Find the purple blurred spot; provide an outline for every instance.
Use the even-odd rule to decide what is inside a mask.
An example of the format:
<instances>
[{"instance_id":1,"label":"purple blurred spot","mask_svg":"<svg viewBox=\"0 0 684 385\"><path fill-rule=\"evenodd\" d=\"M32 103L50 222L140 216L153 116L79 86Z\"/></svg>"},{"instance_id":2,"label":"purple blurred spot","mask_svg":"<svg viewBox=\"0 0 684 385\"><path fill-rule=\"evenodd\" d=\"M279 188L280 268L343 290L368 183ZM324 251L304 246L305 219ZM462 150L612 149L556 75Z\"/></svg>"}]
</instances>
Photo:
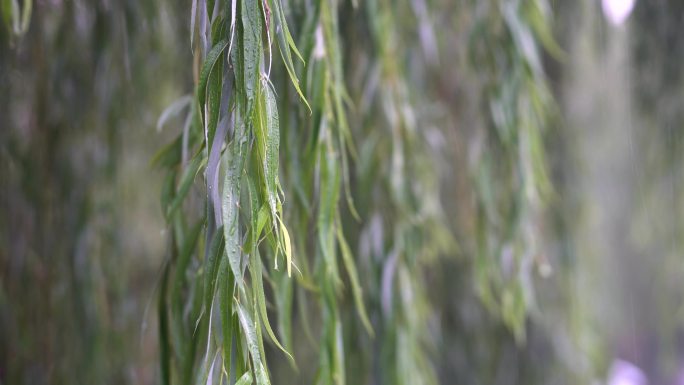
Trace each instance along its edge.
<instances>
[{"instance_id":1,"label":"purple blurred spot","mask_svg":"<svg viewBox=\"0 0 684 385\"><path fill-rule=\"evenodd\" d=\"M607 385L647 385L648 383L645 375L641 369L635 365L629 362L618 359L613 362L609 373Z\"/></svg>"}]
</instances>

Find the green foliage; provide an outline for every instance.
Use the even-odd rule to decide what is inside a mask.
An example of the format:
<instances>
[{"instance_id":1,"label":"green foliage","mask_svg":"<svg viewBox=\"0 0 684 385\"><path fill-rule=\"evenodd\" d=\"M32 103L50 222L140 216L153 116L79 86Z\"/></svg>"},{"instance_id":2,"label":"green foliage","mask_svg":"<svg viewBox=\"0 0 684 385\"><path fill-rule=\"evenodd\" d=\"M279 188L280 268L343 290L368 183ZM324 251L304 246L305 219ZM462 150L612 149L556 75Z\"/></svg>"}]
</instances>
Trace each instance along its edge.
<instances>
[{"instance_id":1,"label":"green foliage","mask_svg":"<svg viewBox=\"0 0 684 385\"><path fill-rule=\"evenodd\" d=\"M263 329L273 342L289 355L279 341L269 322L263 277L284 274L278 267L278 260L284 258L288 277L292 276L293 252L289 232L283 220L282 189L279 180L279 152L280 140L278 106L269 79L272 28L271 9L276 8L279 48L286 60L294 47L279 4L244 0L218 5L218 13L206 2L193 3L193 34L199 35L199 40L193 40L193 50L202 63L195 94L194 108L188 114L190 126L156 158L156 163L169 169L169 175L181 174L180 178L167 195L166 217L173 234L171 251L182 245L189 245L195 262L189 263L185 252L169 254L169 264L176 273L172 293L162 290L160 301L172 305L163 307L162 319L166 319L166 312L170 313L171 344L176 355L170 358L174 370L163 369L165 383L187 383L192 377L202 382L227 376L231 378L247 370L239 382L261 384L270 383L263 345ZM188 207L188 189L198 172L203 170L206 177L206 210L205 243L212 243L208 252L202 252L207 247L195 242L195 232L185 224L192 206ZM288 62L293 85L299 87L291 58ZM185 153L196 153L189 163L182 161ZM262 255L269 257L268 269L262 269ZM222 189L218 182L222 168L224 177ZM182 285L185 289L183 298L177 297ZM190 313L182 310L190 305ZM185 203L186 210L179 210Z\"/></svg>"},{"instance_id":2,"label":"green foliage","mask_svg":"<svg viewBox=\"0 0 684 385\"><path fill-rule=\"evenodd\" d=\"M454 253L454 241L445 229L435 168L441 160L427 139L430 131L421 126L420 88L409 86L408 67L401 62L411 51L402 42L406 28L397 21L414 12L415 6L396 6L385 0L369 0L359 7L331 0L321 0L309 3L235 0L215 5L196 0L192 6L193 50L201 65L188 129L156 157L156 163L168 169L171 180L180 177L163 199L172 236L168 264L175 272L171 292L161 291L161 320L169 319L171 338L162 339L176 354L162 361L165 383L182 383L192 377L203 383L233 378L247 370L240 382L270 383L263 340L265 335L287 356L294 359L293 326L311 333L309 319L319 320L320 342L315 382L321 384L361 383L372 372L390 384L432 384L438 382L430 360L429 302L422 270L439 255ZM548 184L542 167L541 132L548 103L536 39L552 44L536 2L525 5L506 1L490 3L497 8L481 23L488 23L474 39L486 42L485 56L506 52L503 67L488 59L486 96L493 121L485 142L504 158L500 162L484 157L476 173L481 214L479 271L482 297L522 337L527 300L522 298L523 282L516 279L503 280L490 260L511 244L516 245L516 270L529 258L527 231ZM188 228L188 219L199 214L189 199L188 186L203 169L206 181L204 242L197 242L196 227ZM378 367L365 366L361 372L348 372L345 350L349 348L380 352ZM344 281L349 283L351 298L365 333L350 332L356 322L343 315L348 306ZM351 90L362 102L355 105L349 96L350 76L367 80L366 85ZM355 45L352 37L370 31L367 42ZM269 320L269 302L275 304L276 330ZM341 26L341 12L359 19ZM424 29L430 18L424 8L419 21ZM273 45L277 43L281 61L274 60ZM312 300L320 316L314 317L308 304ZM490 194L500 188L506 199ZM364 63L352 70L344 63ZM427 57L425 65L433 65L436 57ZM225 175L222 189L217 182L220 174ZM197 154L188 162L181 154ZM298 302L297 323L292 305ZM195 257L189 264L187 248ZM168 108L178 110L181 100ZM492 163L507 165L493 170ZM367 243L380 245L369 251ZM374 359L361 353L367 363Z\"/></svg>"},{"instance_id":3,"label":"green foliage","mask_svg":"<svg viewBox=\"0 0 684 385\"><path fill-rule=\"evenodd\" d=\"M597 1L553 2L546 0L384 0L68 1L0 0L0 209L0 301L0 384L162 383L167 384L404 384L597 383L614 352L627 359L648 345L654 359L639 362L660 384L676 374L680 305L681 197L681 60L684 44L678 33L684 7L673 2L640 2L627 24L617 28L604 24ZM568 28L561 33L569 61L551 36L551 6ZM157 325L148 329L145 304L158 312ZM551 92L557 92L564 122L557 116Z\"/></svg>"},{"instance_id":4,"label":"green foliage","mask_svg":"<svg viewBox=\"0 0 684 385\"><path fill-rule=\"evenodd\" d=\"M0 4L2 16L4 24L9 30L14 37L19 37L26 33L29 27L33 6L33 0L24 0L20 7L19 0L3 0Z\"/></svg>"},{"instance_id":5,"label":"green foliage","mask_svg":"<svg viewBox=\"0 0 684 385\"><path fill-rule=\"evenodd\" d=\"M504 321L514 332L518 341L524 340L527 310L535 304L531 278L535 266L548 267L540 254L540 223L543 205L550 193L550 183L547 175L543 136L552 104L543 69L540 43L551 52L561 55L550 34L548 23L549 11L545 2L536 0L494 0L485 2L490 11L477 20L470 39L471 61L484 76L483 108L488 117L488 122L477 143L477 160L472 170L476 192L478 221L477 226L478 255L476 265L478 291L485 305L492 311L501 315Z\"/></svg>"}]
</instances>

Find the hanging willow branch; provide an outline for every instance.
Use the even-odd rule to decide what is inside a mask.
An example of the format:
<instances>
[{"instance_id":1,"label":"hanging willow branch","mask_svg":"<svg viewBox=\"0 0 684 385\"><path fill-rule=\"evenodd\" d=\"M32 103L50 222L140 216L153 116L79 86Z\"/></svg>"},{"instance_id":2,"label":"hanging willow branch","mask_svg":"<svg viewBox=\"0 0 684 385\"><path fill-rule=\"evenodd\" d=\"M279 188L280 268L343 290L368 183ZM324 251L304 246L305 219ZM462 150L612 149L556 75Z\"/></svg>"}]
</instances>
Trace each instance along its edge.
<instances>
[{"instance_id":1,"label":"hanging willow branch","mask_svg":"<svg viewBox=\"0 0 684 385\"><path fill-rule=\"evenodd\" d=\"M476 162L472 170L476 192L478 217L477 234L478 253L475 272L478 292L485 305L493 312L502 316L503 320L514 332L519 341L524 340L525 322L528 308L534 305L531 277L534 266L539 266L542 272L549 267L540 254L540 227L541 211L551 189L547 174L543 143L543 134L552 104L543 69L540 44L555 55L559 55L548 26L549 11L546 2L541 0L492 0L479 4L482 8L471 38L471 59L479 72L484 75L483 105L489 121L476 147Z\"/></svg>"},{"instance_id":2,"label":"hanging willow branch","mask_svg":"<svg viewBox=\"0 0 684 385\"><path fill-rule=\"evenodd\" d=\"M270 383L263 342L263 333L291 359L290 319L292 298L291 278L295 276L319 298L324 318L320 379L324 382L344 383L342 331L336 299L342 282L338 270L339 250L352 283L361 319L371 331L352 257L341 228L339 201L342 180L348 181L347 146L351 144L343 103L345 94L339 47L337 6L334 2L320 1L303 25L305 30L317 30L302 38L308 63L305 82L300 85L293 57L302 59L287 25L281 0L262 1L235 0L226 4L198 1L194 2L192 19L194 52L201 63L194 100L184 132L156 156L155 162L169 170L161 201L171 230L170 255L164 270L159 304L162 362L161 371L164 383L216 382L223 378L263 384ZM301 109L302 125L310 128L304 141L297 138L295 143L307 143L300 153L309 166L302 170L285 167L284 174L301 173L300 179L292 179L285 189L279 182L281 125L288 127L288 135L300 135L294 127L281 123L271 73L281 73L273 67L273 45L278 48L284 69L301 103L284 108ZM293 245L283 212L284 190L300 196L307 217L291 218L296 237ZM279 338L269 323L263 278L273 283L274 302L278 305ZM195 201L190 194L194 179L204 171L206 181L206 200ZM303 241L310 226L315 226L316 246L307 248ZM197 203L206 204L206 216L189 223ZM304 258L306 249L316 256L312 262ZM301 250L301 258L294 260L295 250ZM224 176L222 187L218 182L221 172ZM309 261L314 263L314 271L310 274ZM308 220L315 213L315 221Z\"/></svg>"},{"instance_id":3,"label":"hanging willow branch","mask_svg":"<svg viewBox=\"0 0 684 385\"><path fill-rule=\"evenodd\" d=\"M169 255L162 274L159 308L162 383L271 383L264 342L267 338L295 366L293 333L311 336L319 357L314 382L321 384L363 383L370 375L387 384L432 384L438 381L430 359L429 302L423 275L435 256L453 252L453 242L445 229L440 201L435 148L428 144L429 129L423 120L420 89L409 77L408 57L411 52L397 20L412 14L421 25L426 61L434 66L437 54L433 33L425 29L429 16L427 2L417 1L400 7L387 0L369 0L358 6L331 0L306 2L234 0L224 2L194 0L191 17L193 50L197 63L195 97L172 104L159 120L189 106L184 130L156 156L154 162L168 171L161 199L169 230ZM531 221L547 186L542 163L541 132L547 100L535 41L546 33L530 5L499 1L479 38L491 45L480 54L488 58L486 99L491 107L492 126L486 131L486 146L476 170L481 223L481 294L486 303L500 311L520 336L525 307L519 307L522 283L517 280L502 281L488 255L503 253L508 244L529 246ZM348 347L364 350L362 370L350 372ZM490 57L506 51L503 62ZM368 37L365 41L352 41L358 34ZM492 189L511 194L491 196ZM502 158L503 163L487 158L493 154ZM194 182L204 176L202 189ZM507 214L506 226L497 216ZM364 79L361 86L348 79ZM346 316L353 307L357 316Z\"/></svg>"},{"instance_id":4,"label":"hanging willow branch","mask_svg":"<svg viewBox=\"0 0 684 385\"><path fill-rule=\"evenodd\" d=\"M162 194L162 203L172 233L169 258L164 271L159 305L162 363L161 370L163 383L220 382L222 378L265 384L270 382L263 345L263 332L288 355L269 324L263 281L262 252L274 268L274 273L292 275L293 253L289 232L283 221L282 190L279 180L279 146L280 140L278 108L269 77L272 54L272 36L278 36L277 43L295 87L299 89L291 58L294 47L278 0L263 2L234 0L223 4L207 1L194 1L192 19L194 52L201 64L193 103L184 131L156 157L156 162L168 169L167 184ZM203 172L206 180L206 216L188 224L197 204L189 194L195 178ZM277 272L279 259L284 259L284 266ZM223 184L218 183L222 172ZM185 154L193 154L188 161Z\"/></svg>"}]
</instances>

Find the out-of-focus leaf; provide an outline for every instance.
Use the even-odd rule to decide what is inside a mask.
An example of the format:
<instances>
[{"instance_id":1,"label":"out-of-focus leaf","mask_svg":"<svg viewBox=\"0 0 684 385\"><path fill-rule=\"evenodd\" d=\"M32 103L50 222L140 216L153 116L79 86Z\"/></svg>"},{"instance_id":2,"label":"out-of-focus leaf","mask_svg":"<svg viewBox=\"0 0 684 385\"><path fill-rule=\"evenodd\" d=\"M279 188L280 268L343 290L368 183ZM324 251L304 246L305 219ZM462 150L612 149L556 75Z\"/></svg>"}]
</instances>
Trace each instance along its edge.
<instances>
[{"instance_id":1,"label":"out-of-focus leaf","mask_svg":"<svg viewBox=\"0 0 684 385\"><path fill-rule=\"evenodd\" d=\"M294 359L290 353L282 346L271 327L268 317L262 277L262 269L260 257L259 257L258 253L252 257L250 266L252 272L253 288L257 303L261 319L269 336L275 345L286 354L293 363Z\"/></svg>"},{"instance_id":2,"label":"out-of-focus leaf","mask_svg":"<svg viewBox=\"0 0 684 385\"><path fill-rule=\"evenodd\" d=\"M194 249L202 229L203 221L199 221L190 231L188 235L183 241L182 247L179 252L175 261L174 274L172 283L170 296L171 310L171 331L176 349L183 355L185 354L184 350L189 346L183 336L185 332L185 323L183 322L182 305L184 301L181 297L181 290L185 281L184 277Z\"/></svg>"},{"instance_id":3,"label":"out-of-focus leaf","mask_svg":"<svg viewBox=\"0 0 684 385\"><path fill-rule=\"evenodd\" d=\"M192 101L192 95L184 95L176 100L172 103L162 112L157 121L156 127L157 131L161 131L164 125L172 118L179 114L185 107L189 106Z\"/></svg>"},{"instance_id":4,"label":"out-of-focus leaf","mask_svg":"<svg viewBox=\"0 0 684 385\"><path fill-rule=\"evenodd\" d=\"M192 0L191 7L191 21L190 30L191 34L190 36L191 46L195 46L194 45L195 27L197 15L197 0Z\"/></svg>"},{"instance_id":5,"label":"out-of-focus leaf","mask_svg":"<svg viewBox=\"0 0 684 385\"><path fill-rule=\"evenodd\" d=\"M175 140L163 147L153 156L150 162L151 166L156 167L162 167L166 168L177 165L181 159L181 136L179 135Z\"/></svg>"},{"instance_id":6,"label":"out-of-focus leaf","mask_svg":"<svg viewBox=\"0 0 684 385\"><path fill-rule=\"evenodd\" d=\"M167 218L170 218L180 206L184 200L193 182L195 177L204 163L206 162L206 159L198 154L193 158L191 162L182 174L177 192L166 213Z\"/></svg>"},{"instance_id":7,"label":"out-of-focus leaf","mask_svg":"<svg viewBox=\"0 0 684 385\"><path fill-rule=\"evenodd\" d=\"M19 31L19 34L22 35L27 32L32 12L33 4L33 0L24 0Z\"/></svg>"},{"instance_id":8,"label":"out-of-focus leaf","mask_svg":"<svg viewBox=\"0 0 684 385\"><path fill-rule=\"evenodd\" d=\"M163 270L160 286L160 291L158 305L159 328L160 348L160 361L161 381L163 385L171 385L171 353L169 337L167 302L167 291L169 272L169 264L166 263Z\"/></svg>"},{"instance_id":9,"label":"out-of-focus leaf","mask_svg":"<svg viewBox=\"0 0 684 385\"><path fill-rule=\"evenodd\" d=\"M175 170L169 170L167 174L162 185L161 195L160 199L161 203L162 212L167 212L169 206L175 194L175 186L176 174Z\"/></svg>"},{"instance_id":10,"label":"out-of-focus leaf","mask_svg":"<svg viewBox=\"0 0 684 385\"><path fill-rule=\"evenodd\" d=\"M358 313L364 326L370 335L374 335L373 329L367 314L366 308L363 299L363 294L353 256L342 231L341 227L338 223L337 230L337 237L346 270L349 277L352 288L352 292Z\"/></svg>"}]
</instances>

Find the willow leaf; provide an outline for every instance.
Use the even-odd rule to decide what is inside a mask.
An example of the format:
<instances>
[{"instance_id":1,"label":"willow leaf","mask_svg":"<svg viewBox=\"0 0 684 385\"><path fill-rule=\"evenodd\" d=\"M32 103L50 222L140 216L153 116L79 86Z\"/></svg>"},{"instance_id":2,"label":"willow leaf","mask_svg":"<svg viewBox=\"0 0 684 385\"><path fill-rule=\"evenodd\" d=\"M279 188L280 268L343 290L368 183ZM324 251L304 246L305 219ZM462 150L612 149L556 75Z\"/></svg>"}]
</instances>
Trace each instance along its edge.
<instances>
[{"instance_id":1,"label":"willow leaf","mask_svg":"<svg viewBox=\"0 0 684 385\"><path fill-rule=\"evenodd\" d=\"M222 208L224 228L225 246L226 252L231 269L235 277L238 286L242 286L243 282L241 267L240 263L241 257L241 249L239 231L239 213L240 191L240 181L243 168L246 149L245 150L244 139L236 136L230 144L228 152L228 165L225 176L224 185Z\"/></svg>"},{"instance_id":2,"label":"willow leaf","mask_svg":"<svg viewBox=\"0 0 684 385\"><path fill-rule=\"evenodd\" d=\"M262 52L262 22L259 1L253 0L241 0L241 8L240 13L243 33L242 40L242 52L244 84L245 94L247 103L246 116L251 116L251 112L259 85L259 68Z\"/></svg>"},{"instance_id":3,"label":"willow leaf","mask_svg":"<svg viewBox=\"0 0 684 385\"><path fill-rule=\"evenodd\" d=\"M202 66L199 79L197 96L201 114L206 123L205 108L205 104L207 97L207 85L214 68L226 47L228 43L228 40L223 39L216 44L209 52L206 57Z\"/></svg>"},{"instance_id":4,"label":"willow leaf","mask_svg":"<svg viewBox=\"0 0 684 385\"><path fill-rule=\"evenodd\" d=\"M160 350L160 363L161 379L162 385L167 385L171 384L171 351L169 337L167 302L166 294L167 292L169 272L169 264L166 263L162 274L158 306L159 328Z\"/></svg>"},{"instance_id":5,"label":"willow leaf","mask_svg":"<svg viewBox=\"0 0 684 385\"><path fill-rule=\"evenodd\" d=\"M229 39L228 56L231 56L232 48L235 36L236 17L237 11L237 0L229 0L231 5L230 11L230 15L231 19L229 29Z\"/></svg>"},{"instance_id":6,"label":"willow leaf","mask_svg":"<svg viewBox=\"0 0 684 385\"><path fill-rule=\"evenodd\" d=\"M195 328L189 335L189 343L187 344L185 354L183 358L183 368L182 372L181 383L191 384L193 376L193 370L196 362L195 357L200 340L204 339L207 332L206 323L200 323L196 324ZM192 303L189 314L189 319L194 320L199 319L202 310L203 298L202 293L203 283L200 279L195 279L194 282L189 283L193 286L189 290Z\"/></svg>"},{"instance_id":7,"label":"willow leaf","mask_svg":"<svg viewBox=\"0 0 684 385\"><path fill-rule=\"evenodd\" d=\"M242 44L244 31L240 17L239 23L235 24L235 20L230 21L234 24L232 28L230 46L229 50L231 66L234 74L234 85L235 103L237 107L237 112L244 116L248 116L247 111L247 99L245 85L244 56L244 52ZM233 6L239 6L235 9L235 13L230 17L235 17L237 12L241 10L241 1L233 0ZM235 47L232 46L235 42Z\"/></svg>"},{"instance_id":8,"label":"willow leaf","mask_svg":"<svg viewBox=\"0 0 684 385\"><path fill-rule=\"evenodd\" d=\"M245 372L238 380L235 384L236 385L251 385L253 381L252 377L249 371L247 372Z\"/></svg>"},{"instance_id":9,"label":"willow leaf","mask_svg":"<svg viewBox=\"0 0 684 385\"><path fill-rule=\"evenodd\" d=\"M190 36L191 46L194 47L194 43L195 27L197 16L197 0L192 0L191 9L191 21L190 30L191 34Z\"/></svg>"},{"instance_id":10,"label":"willow leaf","mask_svg":"<svg viewBox=\"0 0 684 385\"><path fill-rule=\"evenodd\" d=\"M184 171L181 178L177 192L172 202L170 203L169 208L166 214L167 218L171 218L174 213L180 206L184 200L197 174L202 166L206 162L206 158L203 157L198 153Z\"/></svg>"},{"instance_id":11,"label":"willow leaf","mask_svg":"<svg viewBox=\"0 0 684 385\"><path fill-rule=\"evenodd\" d=\"M199 373L199 379L196 383L204 385L211 385L215 382L213 381L214 369L219 351L217 350L211 357L207 356L202 365L201 369Z\"/></svg>"},{"instance_id":12,"label":"willow leaf","mask_svg":"<svg viewBox=\"0 0 684 385\"><path fill-rule=\"evenodd\" d=\"M328 271L337 279L337 271L334 254L335 242L334 224L337 213L340 180L339 175L339 169L333 155L329 153L326 149L321 148L320 153L320 167L321 171L320 194L320 204L317 221L320 245L322 252L328 267Z\"/></svg>"},{"instance_id":13,"label":"willow leaf","mask_svg":"<svg viewBox=\"0 0 684 385\"><path fill-rule=\"evenodd\" d=\"M210 250L207 259L204 263L204 295L205 299L204 303L205 311L210 309L215 294L217 277L218 276L221 257L224 253L225 240L223 234L223 226L220 226L216 231L210 245Z\"/></svg>"},{"instance_id":14,"label":"willow leaf","mask_svg":"<svg viewBox=\"0 0 684 385\"><path fill-rule=\"evenodd\" d=\"M280 236L281 241L279 242L282 244L284 253L286 258L287 266L287 271L288 277L291 277L291 270L292 262L293 258L292 253L291 239L287 228L281 218L278 215L279 228L281 233Z\"/></svg>"},{"instance_id":15,"label":"willow leaf","mask_svg":"<svg viewBox=\"0 0 684 385\"><path fill-rule=\"evenodd\" d=\"M264 98L265 126L266 132L265 145L264 174L266 179L266 183L269 203L274 214L278 200L277 197L279 185L278 177L279 165L279 146L280 142L279 119L276 99L270 87L266 83L264 86Z\"/></svg>"},{"instance_id":16,"label":"willow leaf","mask_svg":"<svg viewBox=\"0 0 684 385\"><path fill-rule=\"evenodd\" d=\"M288 349L292 349L292 315L293 293L293 280L279 273L274 279L273 291L279 294L273 297L277 308L276 314L278 331L284 347ZM293 364L296 365L296 363L293 359Z\"/></svg>"},{"instance_id":17,"label":"willow leaf","mask_svg":"<svg viewBox=\"0 0 684 385\"><path fill-rule=\"evenodd\" d=\"M24 34L28 29L30 18L32 13L33 1L34 0L25 0L23 4L22 13L21 15L20 34Z\"/></svg>"},{"instance_id":18,"label":"willow leaf","mask_svg":"<svg viewBox=\"0 0 684 385\"><path fill-rule=\"evenodd\" d=\"M224 370L230 370L230 364L232 357L233 336L235 329L233 326L233 307L232 309L233 301L234 281L227 258L223 257L219 265L219 271L217 279L216 288L218 292L218 299L221 323L222 345L222 349ZM228 369L224 366L228 364Z\"/></svg>"},{"instance_id":19,"label":"willow leaf","mask_svg":"<svg viewBox=\"0 0 684 385\"><path fill-rule=\"evenodd\" d=\"M335 318L334 324L334 328L335 334L334 333L333 364L333 375L335 382L339 385L343 385L346 383L345 368L345 358L344 345L342 331L342 327L341 323L338 318Z\"/></svg>"},{"instance_id":20,"label":"willow leaf","mask_svg":"<svg viewBox=\"0 0 684 385\"><path fill-rule=\"evenodd\" d=\"M257 231L258 225L259 199L255 184L251 176L247 176L247 182L250 205L250 222L249 235L247 238L247 243L245 249L252 255L256 254L258 239L260 235L260 231Z\"/></svg>"},{"instance_id":21,"label":"willow leaf","mask_svg":"<svg viewBox=\"0 0 684 385\"><path fill-rule=\"evenodd\" d=\"M290 33L282 7L280 0L270 0L275 17L274 19L279 51L283 60L287 72L294 87L301 99L306 105L311 113L311 107L305 97L300 88L299 80L296 74L292 58L291 51L294 51L301 61L304 62L304 61L295 44Z\"/></svg>"},{"instance_id":22,"label":"willow leaf","mask_svg":"<svg viewBox=\"0 0 684 385\"><path fill-rule=\"evenodd\" d=\"M269 127L264 92L262 91L257 94L256 107L254 111L254 128L256 153L259 166L258 170L263 188L270 211L273 229L277 229L277 223L276 219L278 215L277 206L278 198L276 194L277 172L277 163L276 164L276 173L274 173L271 165L274 160L272 157L275 157L275 163L277 160L277 148L275 152L271 151L271 144L269 141ZM277 252L275 256L277 265Z\"/></svg>"},{"instance_id":23,"label":"willow leaf","mask_svg":"<svg viewBox=\"0 0 684 385\"><path fill-rule=\"evenodd\" d=\"M150 164L153 167L158 167L169 168L178 164L181 160L181 153L182 139L180 134L173 141L167 144L159 150L157 152L151 159Z\"/></svg>"},{"instance_id":24,"label":"willow leaf","mask_svg":"<svg viewBox=\"0 0 684 385\"><path fill-rule=\"evenodd\" d=\"M182 305L184 301L181 297L181 291L184 281L186 271L189 264L191 255L194 250L202 228L203 221L200 221L191 229L189 234L183 240L182 246L175 260L175 267L170 296L171 310L171 333L177 353L180 358L187 358L186 350L190 345L184 337L185 333L185 329L183 319L183 313Z\"/></svg>"},{"instance_id":25,"label":"willow leaf","mask_svg":"<svg viewBox=\"0 0 684 385\"><path fill-rule=\"evenodd\" d=\"M213 20L213 13L215 4L215 0L207 0L207 6L208 16L210 20Z\"/></svg>"},{"instance_id":26,"label":"willow leaf","mask_svg":"<svg viewBox=\"0 0 684 385\"><path fill-rule=\"evenodd\" d=\"M166 122L173 117L179 114L185 107L189 106L192 101L192 95L184 95L176 100L172 103L166 108L162 112L159 117L156 126L157 131L161 131Z\"/></svg>"},{"instance_id":27,"label":"willow leaf","mask_svg":"<svg viewBox=\"0 0 684 385\"><path fill-rule=\"evenodd\" d=\"M161 196L160 195L161 206L164 213L167 212L169 206L175 194L175 190L176 170L169 170L166 176L162 185Z\"/></svg>"},{"instance_id":28,"label":"willow leaf","mask_svg":"<svg viewBox=\"0 0 684 385\"><path fill-rule=\"evenodd\" d=\"M240 302L236 302L237 309L241 327L244 333L245 338L247 342L247 347L252 359L256 374L257 385L262 385L271 384L262 362L261 352L259 345L256 323Z\"/></svg>"},{"instance_id":29,"label":"willow leaf","mask_svg":"<svg viewBox=\"0 0 684 385\"><path fill-rule=\"evenodd\" d=\"M256 376L256 380L258 385L270 385L270 382L267 371L263 363L259 362L256 368L255 367Z\"/></svg>"},{"instance_id":30,"label":"willow leaf","mask_svg":"<svg viewBox=\"0 0 684 385\"><path fill-rule=\"evenodd\" d=\"M290 360L294 363L294 359L290 353L282 346L271 327L268 316L264 291L264 286L262 276L262 267L260 258L258 252L252 256L251 260L252 276L254 291L261 319L269 336L276 346L286 354Z\"/></svg>"},{"instance_id":31,"label":"willow leaf","mask_svg":"<svg viewBox=\"0 0 684 385\"><path fill-rule=\"evenodd\" d=\"M359 282L358 275L351 251L342 231L341 226L337 225L337 237L346 270L350 280L352 288L352 292L358 313L364 326L370 335L375 335L367 314L366 308L363 299L363 295L361 286Z\"/></svg>"},{"instance_id":32,"label":"willow leaf","mask_svg":"<svg viewBox=\"0 0 684 385\"><path fill-rule=\"evenodd\" d=\"M171 302L175 304L181 304L180 293L184 280L184 276L192 254L195 249L204 221L200 219L193 227L186 238L182 248L179 253L175 268L173 287L171 294Z\"/></svg>"},{"instance_id":33,"label":"willow leaf","mask_svg":"<svg viewBox=\"0 0 684 385\"><path fill-rule=\"evenodd\" d=\"M205 114L209 115L206 117L205 134L206 145L208 149L213 142L214 137L219 119L220 113L221 96L222 90L223 65L221 60L219 60L210 73L207 85L206 93L208 99L204 109Z\"/></svg>"}]
</instances>

